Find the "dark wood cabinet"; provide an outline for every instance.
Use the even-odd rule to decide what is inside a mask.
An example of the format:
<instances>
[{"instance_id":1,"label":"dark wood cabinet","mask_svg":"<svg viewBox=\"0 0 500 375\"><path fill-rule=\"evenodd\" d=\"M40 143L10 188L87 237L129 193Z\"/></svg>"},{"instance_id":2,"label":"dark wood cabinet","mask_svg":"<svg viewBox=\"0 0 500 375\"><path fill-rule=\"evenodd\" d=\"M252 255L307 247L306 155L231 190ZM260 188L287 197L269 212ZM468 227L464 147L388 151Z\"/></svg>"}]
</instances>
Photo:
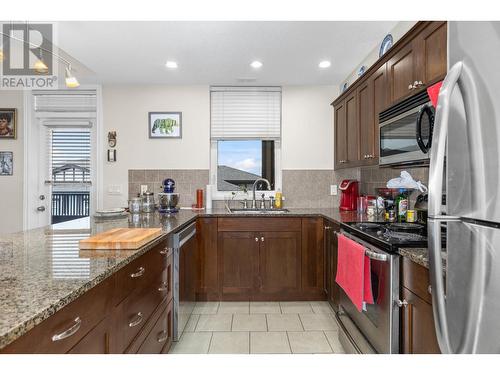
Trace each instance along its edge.
<instances>
[{"instance_id":1,"label":"dark wood cabinet","mask_svg":"<svg viewBox=\"0 0 500 375\"><path fill-rule=\"evenodd\" d=\"M416 37L414 42L418 48L417 61L418 79L422 81L424 85L428 85L444 78L447 71L447 22L432 22Z\"/></svg>"},{"instance_id":2,"label":"dark wood cabinet","mask_svg":"<svg viewBox=\"0 0 500 375\"><path fill-rule=\"evenodd\" d=\"M443 79L446 74L447 22L419 22L404 36L361 77L355 82L333 102L335 128L334 153L335 169L373 165L378 164L379 138L379 124L378 117L380 112L389 106L409 96L414 94L439 80Z\"/></svg>"},{"instance_id":3,"label":"dark wood cabinet","mask_svg":"<svg viewBox=\"0 0 500 375\"><path fill-rule=\"evenodd\" d=\"M429 270L405 257L402 257L401 266L401 278L402 282L400 299L405 303L401 310L401 352L405 354L438 354L440 351L435 332L434 321L431 300L429 276Z\"/></svg>"},{"instance_id":4,"label":"dark wood cabinet","mask_svg":"<svg viewBox=\"0 0 500 375\"><path fill-rule=\"evenodd\" d=\"M340 288L335 281L337 269L337 237L336 233L340 231L340 226L334 222L326 221L325 224L325 254L326 258L325 263L326 270L325 281L327 299L334 310L338 312L340 300Z\"/></svg>"},{"instance_id":5,"label":"dark wood cabinet","mask_svg":"<svg viewBox=\"0 0 500 375\"><path fill-rule=\"evenodd\" d=\"M221 299L249 300L258 288L258 276L260 240L257 233L244 231L240 232L219 232L218 243L218 264Z\"/></svg>"},{"instance_id":6,"label":"dark wood cabinet","mask_svg":"<svg viewBox=\"0 0 500 375\"><path fill-rule=\"evenodd\" d=\"M413 42L409 42L396 53L387 63L387 67L389 82L389 88L391 104L413 93L415 89L413 84L419 80L417 66L417 53L416 49L417 45Z\"/></svg>"},{"instance_id":7,"label":"dark wood cabinet","mask_svg":"<svg viewBox=\"0 0 500 375\"><path fill-rule=\"evenodd\" d=\"M218 243L218 233L217 231L218 219L214 217L201 217L197 219L197 224L196 228L197 232L199 263L198 277L197 300L210 301L210 300L219 301L218 267L217 253Z\"/></svg>"},{"instance_id":8,"label":"dark wood cabinet","mask_svg":"<svg viewBox=\"0 0 500 375\"><path fill-rule=\"evenodd\" d=\"M281 295L292 293L300 289L301 283L301 243L300 232L286 232L263 232L259 233L260 248L259 251L259 278L260 284L258 294L264 294L279 299Z\"/></svg>"},{"instance_id":9,"label":"dark wood cabinet","mask_svg":"<svg viewBox=\"0 0 500 375\"><path fill-rule=\"evenodd\" d=\"M273 218L220 218L218 222L218 255L219 281L221 300L312 300L325 299L324 282L324 266L323 219L318 217L298 218L283 217Z\"/></svg>"},{"instance_id":10,"label":"dark wood cabinet","mask_svg":"<svg viewBox=\"0 0 500 375\"><path fill-rule=\"evenodd\" d=\"M359 134L358 115L357 100L356 91L353 94L347 97L345 102L346 114L346 120L347 137L346 141L347 151L347 161L344 165L347 167L355 166L359 164Z\"/></svg>"},{"instance_id":11,"label":"dark wood cabinet","mask_svg":"<svg viewBox=\"0 0 500 375\"><path fill-rule=\"evenodd\" d=\"M335 157L335 168L338 169L343 167L347 161L347 133L345 113L345 101L343 101L334 107L335 116L334 114L335 122L335 130L334 134L335 140L335 151L334 149Z\"/></svg>"},{"instance_id":12,"label":"dark wood cabinet","mask_svg":"<svg viewBox=\"0 0 500 375\"><path fill-rule=\"evenodd\" d=\"M88 333L67 353L71 354L107 354L110 352L109 349L110 322L107 318L102 321Z\"/></svg>"}]
</instances>

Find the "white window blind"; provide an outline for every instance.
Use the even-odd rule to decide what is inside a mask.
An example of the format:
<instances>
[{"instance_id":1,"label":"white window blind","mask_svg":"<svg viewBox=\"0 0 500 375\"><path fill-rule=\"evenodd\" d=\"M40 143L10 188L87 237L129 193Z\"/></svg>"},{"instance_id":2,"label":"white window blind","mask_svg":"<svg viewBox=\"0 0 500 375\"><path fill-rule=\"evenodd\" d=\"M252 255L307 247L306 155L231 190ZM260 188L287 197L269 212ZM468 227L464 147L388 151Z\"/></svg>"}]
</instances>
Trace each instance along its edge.
<instances>
[{"instance_id":1,"label":"white window blind","mask_svg":"<svg viewBox=\"0 0 500 375\"><path fill-rule=\"evenodd\" d=\"M66 92L59 90L56 92L40 92L34 93L34 108L35 112L70 112L74 113L83 112L96 112L97 103L96 99L96 95L94 91L90 91Z\"/></svg>"},{"instance_id":2,"label":"white window blind","mask_svg":"<svg viewBox=\"0 0 500 375\"><path fill-rule=\"evenodd\" d=\"M49 134L50 160L50 172L52 183L82 183L91 181L91 133L90 129L68 130L50 129Z\"/></svg>"},{"instance_id":3,"label":"white window blind","mask_svg":"<svg viewBox=\"0 0 500 375\"><path fill-rule=\"evenodd\" d=\"M211 87L211 139L279 139L281 136L281 88L277 87Z\"/></svg>"}]
</instances>

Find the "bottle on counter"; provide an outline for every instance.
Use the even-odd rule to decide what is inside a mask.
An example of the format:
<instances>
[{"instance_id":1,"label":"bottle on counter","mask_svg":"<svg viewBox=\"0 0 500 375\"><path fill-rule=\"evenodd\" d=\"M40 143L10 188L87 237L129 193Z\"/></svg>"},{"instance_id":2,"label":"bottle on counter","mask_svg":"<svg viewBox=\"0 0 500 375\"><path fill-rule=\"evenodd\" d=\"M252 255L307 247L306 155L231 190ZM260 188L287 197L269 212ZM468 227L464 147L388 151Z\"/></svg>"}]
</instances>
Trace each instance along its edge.
<instances>
[{"instance_id":1,"label":"bottle on counter","mask_svg":"<svg viewBox=\"0 0 500 375\"><path fill-rule=\"evenodd\" d=\"M282 194L280 189L279 188L276 192L275 197L275 208L277 209L281 209L282 207Z\"/></svg>"},{"instance_id":2,"label":"bottle on counter","mask_svg":"<svg viewBox=\"0 0 500 375\"><path fill-rule=\"evenodd\" d=\"M396 212L397 210L397 216L398 222L405 222L406 220L406 215L408 208L408 197L405 190L404 189L400 189L398 195L395 200Z\"/></svg>"}]
</instances>

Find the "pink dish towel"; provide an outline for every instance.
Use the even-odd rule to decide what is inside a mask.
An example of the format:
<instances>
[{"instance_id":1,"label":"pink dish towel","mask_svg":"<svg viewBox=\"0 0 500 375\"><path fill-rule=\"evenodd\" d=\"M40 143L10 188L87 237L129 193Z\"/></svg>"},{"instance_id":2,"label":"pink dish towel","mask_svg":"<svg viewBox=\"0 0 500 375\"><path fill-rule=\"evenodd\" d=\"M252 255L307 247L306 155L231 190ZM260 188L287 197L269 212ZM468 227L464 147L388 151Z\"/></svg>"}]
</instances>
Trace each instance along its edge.
<instances>
[{"instance_id":1,"label":"pink dish towel","mask_svg":"<svg viewBox=\"0 0 500 375\"><path fill-rule=\"evenodd\" d=\"M363 308L363 302L373 304L373 297L371 287L370 259L365 256L365 247L350 239L341 234L338 234L338 257L337 272L335 281L345 292L359 311L361 312Z\"/></svg>"}]
</instances>

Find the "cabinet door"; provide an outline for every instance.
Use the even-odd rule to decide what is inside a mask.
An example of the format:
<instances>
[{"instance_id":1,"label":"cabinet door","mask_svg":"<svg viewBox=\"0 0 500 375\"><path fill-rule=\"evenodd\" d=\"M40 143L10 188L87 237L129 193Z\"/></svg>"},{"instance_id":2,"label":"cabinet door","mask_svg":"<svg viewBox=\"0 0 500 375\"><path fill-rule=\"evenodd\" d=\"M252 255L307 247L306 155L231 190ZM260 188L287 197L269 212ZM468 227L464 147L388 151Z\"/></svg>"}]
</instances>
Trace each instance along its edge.
<instances>
[{"instance_id":1,"label":"cabinet door","mask_svg":"<svg viewBox=\"0 0 500 375\"><path fill-rule=\"evenodd\" d=\"M379 115L381 111L385 109L388 105L389 93L387 79L387 64L384 64L370 77L373 108L372 114L373 116L373 126L374 130L373 145L373 150L371 154L374 155L373 164L377 164L379 155Z\"/></svg>"},{"instance_id":2,"label":"cabinet door","mask_svg":"<svg viewBox=\"0 0 500 375\"><path fill-rule=\"evenodd\" d=\"M435 333L432 305L423 300L409 290L403 287L402 290L402 298L407 301L408 305L402 309L402 352L405 354L436 354L440 353L439 347Z\"/></svg>"},{"instance_id":3,"label":"cabinet door","mask_svg":"<svg viewBox=\"0 0 500 375\"><path fill-rule=\"evenodd\" d=\"M425 85L430 84L444 78L447 71L447 22L431 22L417 37L415 40L418 46L418 61L417 66L418 70L418 80L421 80Z\"/></svg>"},{"instance_id":4,"label":"cabinet door","mask_svg":"<svg viewBox=\"0 0 500 375\"><path fill-rule=\"evenodd\" d=\"M335 149L334 151L335 155L335 170L344 167L347 160L347 134L346 123L345 102L343 102L334 107L335 117L335 130L334 134L335 140L334 139Z\"/></svg>"},{"instance_id":5,"label":"cabinet door","mask_svg":"<svg viewBox=\"0 0 500 375\"><path fill-rule=\"evenodd\" d=\"M359 129L357 111L358 111L357 104L357 100L356 91L353 94L347 97L345 102L346 112L347 145L347 166L355 166L359 164Z\"/></svg>"},{"instance_id":6,"label":"cabinet door","mask_svg":"<svg viewBox=\"0 0 500 375\"><path fill-rule=\"evenodd\" d=\"M76 344L68 353L71 354L105 354L109 353L109 332L110 322L108 319L104 319Z\"/></svg>"},{"instance_id":7,"label":"cabinet door","mask_svg":"<svg viewBox=\"0 0 500 375\"><path fill-rule=\"evenodd\" d=\"M409 95L414 93L415 90L411 87L416 80L418 79L416 66L417 62L417 58L416 43L410 42L406 45L388 61L387 66L389 76L390 94L390 98L391 104Z\"/></svg>"},{"instance_id":8,"label":"cabinet door","mask_svg":"<svg viewBox=\"0 0 500 375\"><path fill-rule=\"evenodd\" d=\"M325 270L325 258L324 239L323 220L320 218L304 218L302 221L302 288L304 291L317 292L319 296L324 296Z\"/></svg>"},{"instance_id":9,"label":"cabinet door","mask_svg":"<svg viewBox=\"0 0 500 375\"><path fill-rule=\"evenodd\" d=\"M260 281L260 293L268 295L277 294L277 296L283 298L288 293L296 293L300 291L301 283L301 245L300 232L292 231L288 232L262 232L259 234L260 246L260 265L259 269L260 273L259 277Z\"/></svg>"},{"instance_id":10,"label":"cabinet door","mask_svg":"<svg viewBox=\"0 0 500 375\"><path fill-rule=\"evenodd\" d=\"M258 267L260 240L257 233L251 232L219 232L218 239L218 258L219 282L222 298L231 299L248 300L257 288L258 283Z\"/></svg>"},{"instance_id":11,"label":"cabinet door","mask_svg":"<svg viewBox=\"0 0 500 375\"><path fill-rule=\"evenodd\" d=\"M210 300L219 300L218 270L217 257L217 218L199 218L197 221L197 229L198 249L200 266L199 273L199 283L197 295L197 300L203 301Z\"/></svg>"},{"instance_id":12,"label":"cabinet door","mask_svg":"<svg viewBox=\"0 0 500 375\"><path fill-rule=\"evenodd\" d=\"M363 165L370 165L375 155L375 132L373 110L373 92L371 79L367 79L365 82L361 83L357 90L358 117L360 136L359 140L360 146L361 161Z\"/></svg>"}]
</instances>

